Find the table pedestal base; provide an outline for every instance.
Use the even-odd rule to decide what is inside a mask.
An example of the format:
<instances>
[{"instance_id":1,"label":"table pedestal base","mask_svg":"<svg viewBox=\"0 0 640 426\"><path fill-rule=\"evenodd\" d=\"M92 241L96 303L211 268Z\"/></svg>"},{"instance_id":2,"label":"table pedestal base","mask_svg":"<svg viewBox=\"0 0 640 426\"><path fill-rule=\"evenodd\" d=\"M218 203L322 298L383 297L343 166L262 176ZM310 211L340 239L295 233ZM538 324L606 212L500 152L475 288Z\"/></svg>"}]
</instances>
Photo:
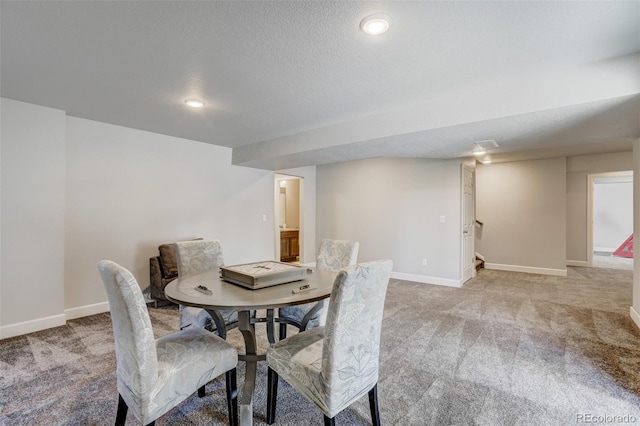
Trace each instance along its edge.
<instances>
[{"instance_id":1,"label":"table pedestal base","mask_svg":"<svg viewBox=\"0 0 640 426\"><path fill-rule=\"evenodd\" d=\"M258 358L264 359L264 354L261 358L257 354L257 349L255 329L255 325L251 322L250 311L240 311L238 314L238 327L242 334L245 342L245 356L243 357L246 365L245 377L241 395L239 397L239 422L241 426L251 426L253 418L253 397L255 386L257 364Z\"/></svg>"}]
</instances>

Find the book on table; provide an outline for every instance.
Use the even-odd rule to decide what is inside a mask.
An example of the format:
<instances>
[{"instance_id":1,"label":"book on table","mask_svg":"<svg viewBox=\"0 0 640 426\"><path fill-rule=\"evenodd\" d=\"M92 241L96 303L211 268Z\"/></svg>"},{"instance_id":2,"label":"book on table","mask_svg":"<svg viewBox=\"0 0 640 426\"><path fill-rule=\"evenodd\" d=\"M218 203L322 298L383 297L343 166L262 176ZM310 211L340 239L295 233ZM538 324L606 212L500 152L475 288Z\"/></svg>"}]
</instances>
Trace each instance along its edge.
<instances>
[{"instance_id":1,"label":"book on table","mask_svg":"<svg viewBox=\"0 0 640 426\"><path fill-rule=\"evenodd\" d=\"M263 261L251 263L220 267L221 278L226 281L251 289L257 289L302 280L305 276L308 268L281 262L271 261Z\"/></svg>"}]
</instances>

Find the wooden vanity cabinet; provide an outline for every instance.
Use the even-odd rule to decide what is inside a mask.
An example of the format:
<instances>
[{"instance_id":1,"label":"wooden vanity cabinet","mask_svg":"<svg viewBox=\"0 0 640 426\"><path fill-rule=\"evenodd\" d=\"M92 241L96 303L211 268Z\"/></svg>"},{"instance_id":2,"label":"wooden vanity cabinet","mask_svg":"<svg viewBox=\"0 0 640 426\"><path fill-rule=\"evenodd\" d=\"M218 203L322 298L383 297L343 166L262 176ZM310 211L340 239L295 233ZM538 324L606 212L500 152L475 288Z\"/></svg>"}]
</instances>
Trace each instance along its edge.
<instances>
[{"instance_id":1,"label":"wooden vanity cabinet","mask_svg":"<svg viewBox=\"0 0 640 426\"><path fill-rule=\"evenodd\" d=\"M297 261L299 254L299 230L286 230L280 232L280 242L281 262L288 262Z\"/></svg>"}]
</instances>

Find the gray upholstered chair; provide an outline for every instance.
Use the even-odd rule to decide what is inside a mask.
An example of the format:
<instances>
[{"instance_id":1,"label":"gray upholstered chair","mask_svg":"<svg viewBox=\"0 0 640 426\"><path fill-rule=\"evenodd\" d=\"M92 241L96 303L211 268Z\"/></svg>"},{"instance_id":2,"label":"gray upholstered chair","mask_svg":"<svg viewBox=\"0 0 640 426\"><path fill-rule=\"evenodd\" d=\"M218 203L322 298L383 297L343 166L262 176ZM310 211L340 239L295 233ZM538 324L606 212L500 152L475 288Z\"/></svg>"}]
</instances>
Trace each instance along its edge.
<instances>
[{"instance_id":1,"label":"gray upholstered chair","mask_svg":"<svg viewBox=\"0 0 640 426\"><path fill-rule=\"evenodd\" d=\"M183 401L196 391L204 390L205 385L222 374L226 373L227 402L230 424L235 425L237 421L237 394L236 379L237 351L221 338L203 329L193 328L173 333L155 340L147 307L138 283L129 271L114 262L103 260L97 264L108 297L114 334L119 398L115 425L124 425L129 409L142 424L154 424L155 420Z\"/></svg>"},{"instance_id":2,"label":"gray upholstered chair","mask_svg":"<svg viewBox=\"0 0 640 426\"><path fill-rule=\"evenodd\" d=\"M386 291L393 263L388 260L364 263L342 269L336 277L329 304L326 325L304 331L278 342L267 350L268 374L267 423L272 424L275 419L278 377L282 378L314 404L324 413L325 424L334 425L334 416L368 392L372 417L374 426L380 424L377 396L377 390L380 337Z\"/></svg>"},{"instance_id":3,"label":"gray upholstered chair","mask_svg":"<svg viewBox=\"0 0 640 426\"><path fill-rule=\"evenodd\" d=\"M213 269L217 269L224 265L222 246L219 240L195 240L195 241L176 242L176 254L178 277L199 273ZM195 327L203 328L216 333L225 339L227 330L237 326L238 314L236 310L217 310L213 312L213 316L208 312L201 308L180 305L180 329Z\"/></svg>"},{"instance_id":4,"label":"gray upholstered chair","mask_svg":"<svg viewBox=\"0 0 640 426\"><path fill-rule=\"evenodd\" d=\"M278 313L279 331L279 339L286 339L287 324L293 325L301 331L311 328L319 327L324 325L326 320L328 300L324 300L318 302L280 308ZM317 269L325 270L338 271L343 268L357 263L357 259L359 247L359 243L345 240L322 239L319 249L316 264Z\"/></svg>"}]
</instances>

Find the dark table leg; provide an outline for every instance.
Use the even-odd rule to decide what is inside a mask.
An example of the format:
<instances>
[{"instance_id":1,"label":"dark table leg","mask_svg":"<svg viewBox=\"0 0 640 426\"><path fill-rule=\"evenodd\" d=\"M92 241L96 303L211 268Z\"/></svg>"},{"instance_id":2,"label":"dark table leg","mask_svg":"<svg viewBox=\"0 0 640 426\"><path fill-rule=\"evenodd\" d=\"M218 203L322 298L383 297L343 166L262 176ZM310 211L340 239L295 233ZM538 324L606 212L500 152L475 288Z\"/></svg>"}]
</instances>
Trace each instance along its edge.
<instances>
[{"instance_id":1,"label":"dark table leg","mask_svg":"<svg viewBox=\"0 0 640 426\"><path fill-rule=\"evenodd\" d=\"M266 356L257 354L257 349L255 329L255 325L251 323L250 311L239 311L238 316L238 327L242 334L245 342L245 355L238 357L246 362L246 370L244 383L239 400L239 418L241 426L251 426L253 418L253 397L255 386L257 363L258 360L263 360Z\"/></svg>"},{"instance_id":2,"label":"dark table leg","mask_svg":"<svg viewBox=\"0 0 640 426\"><path fill-rule=\"evenodd\" d=\"M266 323L267 337L270 344L270 345L274 345L275 343L275 326L274 309L267 309L266 314Z\"/></svg>"}]
</instances>

